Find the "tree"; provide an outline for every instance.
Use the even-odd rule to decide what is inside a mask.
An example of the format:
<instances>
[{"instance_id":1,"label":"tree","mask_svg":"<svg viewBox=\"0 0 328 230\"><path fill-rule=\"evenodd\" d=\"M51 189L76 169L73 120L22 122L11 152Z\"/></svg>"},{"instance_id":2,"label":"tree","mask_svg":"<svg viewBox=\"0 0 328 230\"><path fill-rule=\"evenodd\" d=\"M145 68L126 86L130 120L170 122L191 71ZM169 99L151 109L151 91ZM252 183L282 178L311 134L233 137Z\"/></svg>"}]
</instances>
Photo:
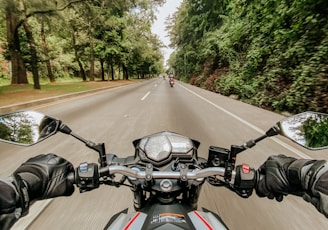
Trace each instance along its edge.
<instances>
[{"instance_id":1,"label":"tree","mask_svg":"<svg viewBox=\"0 0 328 230\"><path fill-rule=\"evenodd\" d=\"M47 67L48 76L49 80L51 83L55 82L55 78L52 71L52 68L50 60L51 59L50 57L48 45L46 40L45 23L44 21L41 21L41 32L40 30L41 37L41 44L43 52L45 58L45 62Z\"/></svg>"},{"instance_id":2,"label":"tree","mask_svg":"<svg viewBox=\"0 0 328 230\"><path fill-rule=\"evenodd\" d=\"M326 0L282 1L267 0L251 1L233 0L229 1L191 0L185 0L178 10L168 21L168 26L172 47L176 48L175 61L176 72L180 75L185 75L185 80L202 87L206 88L209 80L212 85L210 89L225 95L236 94L244 101L269 109L280 111L300 112L306 110L327 111L328 107L327 67L328 45L328 4Z\"/></svg>"},{"instance_id":3,"label":"tree","mask_svg":"<svg viewBox=\"0 0 328 230\"><path fill-rule=\"evenodd\" d=\"M42 0L0 0L7 20L7 37L8 60L13 61L13 84L20 83L28 84L26 70L32 71L35 88L40 88L39 78L41 63L45 63L50 83L56 80L53 74L64 75L63 71L73 71L73 74L79 72L82 79L86 82L88 73L90 80L94 80L97 73L101 71L102 80L105 79L106 67L113 80L115 73L122 71L125 80L132 76L142 76L151 75L159 71L162 65L162 55L159 50L160 44L157 38L151 34L150 25L155 18L154 9L162 4L164 0L101 0L97 1L81 0L59 0L54 2ZM138 33L132 31L138 27ZM55 62L54 67L49 61ZM133 21L134 25L128 24Z\"/></svg>"},{"instance_id":4,"label":"tree","mask_svg":"<svg viewBox=\"0 0 328 230\"><path fill-rule=\"evenodd\" d=\"M17 6L14 1L7 1L3 0L1 3L4 7L6 17L7 33L7 46L10 58L11 63L12 75L12 79L11 84L26 84L28 83L26 71L21 53L20 40L18 28L20 22L17 15L18 13Z\"/></svg>"},{"instance_id":5,"label":"tree","mask_svg":"<svg viewBox=\"0 0 328 230\"><path fill-rule=\"evenodd\" d=\"M26 70L23 59L21 51L19 32L19 28L23 25L28 39L31 52L31 58L30 62L32 66L32 70L34 79L34 88L40 89L38 72L37 65L38 60L32 31L29 26L27 20L31 17L40 14L49 14L57 11L61 11L65 9L71 5L75 3L84 1L85 0L65 1L60 1L63 5L57 8L57 2L52 2L41 0L36 0L28 2L28 4L23 0L16 1L10 0L2 0L1 3L5 12L6 17L7 31L7 45L9 53L10 60L12 64L12 84L28 84Z\"/></svg>"}]
</instances>

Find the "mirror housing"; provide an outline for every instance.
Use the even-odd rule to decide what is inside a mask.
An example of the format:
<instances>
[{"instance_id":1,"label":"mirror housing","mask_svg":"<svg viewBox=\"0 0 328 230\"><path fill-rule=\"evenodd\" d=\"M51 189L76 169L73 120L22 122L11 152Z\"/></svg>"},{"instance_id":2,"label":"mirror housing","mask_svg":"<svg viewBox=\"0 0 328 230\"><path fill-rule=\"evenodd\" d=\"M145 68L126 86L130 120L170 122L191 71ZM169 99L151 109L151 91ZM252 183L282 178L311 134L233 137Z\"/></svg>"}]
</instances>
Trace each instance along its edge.
<instances>
[{"instance_id":1,"label":"mirror housing","mask_svg":"<svg viewBox=\"0 0 328 230\"><path fill-rule=\"evenodd\" d=\"M8 143L27 146L33 145L44 140L49 137L53 135L57 132L61 122L58 120L35 111L21 111L17 112L6 114L0 116L0 140Z\"/></svg>"},{"instance_id":2,"label":"mirror housing","mask_svg":"<svg viewBox=\"0 0 328 230\"><path fill-rule=\"evenodd\" d=\"M300 145L308 149L313 150L317 150L324 149L328 148L328 114L321 113L308 111L308 112L301 113L284 119L276 124L279 128L279 134L280 134L290 139Z\"/></svg>"}]
</instances>

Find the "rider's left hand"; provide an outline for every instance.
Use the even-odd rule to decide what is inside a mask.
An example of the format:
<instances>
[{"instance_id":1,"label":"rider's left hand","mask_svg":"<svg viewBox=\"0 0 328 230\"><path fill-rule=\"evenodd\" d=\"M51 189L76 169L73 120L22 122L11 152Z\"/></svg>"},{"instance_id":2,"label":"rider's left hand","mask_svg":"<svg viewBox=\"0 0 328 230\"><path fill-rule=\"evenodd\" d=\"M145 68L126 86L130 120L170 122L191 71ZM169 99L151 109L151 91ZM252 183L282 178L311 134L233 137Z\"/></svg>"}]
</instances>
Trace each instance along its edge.
<instances>
[{"instance_id":1,"label":"rider's left hand","mask_svg":"<svg viewBox=\"0 0 328 230\"><path fill-rule=\"evenodd\" d=\"M39 155L35 157L31 158L20 166L13 174L14 181L20 195L23 209L27 209L30 202L34 200L39 200L57 197L60 196L69 196L74 192L74 188L73 184L67 177L69 173L73 173L74 171L72 164L63 158L52 154L48 154L44 155Z\"/></svg>"}]
</instances>

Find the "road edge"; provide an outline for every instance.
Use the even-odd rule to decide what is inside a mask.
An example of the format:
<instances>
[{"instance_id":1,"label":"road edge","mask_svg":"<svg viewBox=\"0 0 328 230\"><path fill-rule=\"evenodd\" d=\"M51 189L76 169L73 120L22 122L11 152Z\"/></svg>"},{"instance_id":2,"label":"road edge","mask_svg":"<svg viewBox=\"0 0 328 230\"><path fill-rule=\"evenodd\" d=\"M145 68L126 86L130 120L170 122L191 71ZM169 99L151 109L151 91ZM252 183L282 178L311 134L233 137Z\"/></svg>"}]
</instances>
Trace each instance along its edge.
<instances>
[{"instance_id":1,"label":"road edge","mask_svg":"<svg viewBox=\"0 0 328 230\"><path fill-rule=\"evenodd\" d=\"M3 106L0 107L0 114L12 112L19 110L26 109L26 108L36 106L41 104L45 104L57 101L64 99L70 98L87 94L103 91L109 89L123 86L133 84L133 82L132 82L128 84L125 83L113 85L95 89L78 92L74 93L70 93L51 97L35 100L30 101L11 105Z\"/></svg>"}]
</instances>

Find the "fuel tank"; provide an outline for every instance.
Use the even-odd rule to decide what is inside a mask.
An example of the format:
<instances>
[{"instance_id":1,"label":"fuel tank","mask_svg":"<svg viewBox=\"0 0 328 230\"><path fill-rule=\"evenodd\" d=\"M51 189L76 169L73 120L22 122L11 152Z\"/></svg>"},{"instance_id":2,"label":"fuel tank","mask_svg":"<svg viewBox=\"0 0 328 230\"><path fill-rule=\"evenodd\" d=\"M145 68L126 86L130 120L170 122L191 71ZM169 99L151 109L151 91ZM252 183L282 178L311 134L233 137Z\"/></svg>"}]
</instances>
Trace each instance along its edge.
<instances>
[{"instance_id":1,"label":"fuel tank","mask_svg":"<svg viewBox=\"0 0 328 230\"><path fill-rule=\"evenodd\" d=\"M217 214L203 208L202 211L193 210L186 205L178 203L176 204L170 204L166 205L160 204L154 204L144 208L140 211L131 213L128 213L128 209L123 210L112 217L104 229L111 230L123 229L126 230L167 230L191 230L195 229L210 230L224 230L228 228Z\"/></svg>"}]
</instances>

